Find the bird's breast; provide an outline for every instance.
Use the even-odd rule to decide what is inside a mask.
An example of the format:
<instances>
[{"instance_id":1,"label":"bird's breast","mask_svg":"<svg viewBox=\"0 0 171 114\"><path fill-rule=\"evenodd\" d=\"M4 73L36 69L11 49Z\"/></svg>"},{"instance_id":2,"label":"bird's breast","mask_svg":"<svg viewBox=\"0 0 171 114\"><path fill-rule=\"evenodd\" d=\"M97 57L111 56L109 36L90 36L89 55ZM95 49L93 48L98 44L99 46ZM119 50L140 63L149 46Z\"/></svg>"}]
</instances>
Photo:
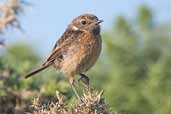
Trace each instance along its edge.
<instances>
[{"instance_id":1,"label":"bird's breast","mask_svg":"<svg viewBox=\"0 0 171 114\"><path fill-rule=\"evenodd\" d=\"M79 70L78 69L79 73L82 72L84 72L88 70L94 65L98 58L100 54L102 45L101 42L102 44L101 40L101 36L100 35L88 34L87 33L87 37L84 38L86 39L82 39L83 41L81 42L84 42L80 49L81 49L80 53L79 54L80 60L78 66L77 66Z\"/></svg>"},{"instance_id":2,"label":"bird's breast","mask_svg":"<svg viewBox=\"0 0 171 114\"><path fill-rule=\"evenodd\" d=\"M64 55L64 61L62 63L62 68L63 72L66 72L71 73L71 72L76 74L84 72L88 70L94 65L98 58L100 54L101 50L101 36L99 35L86 34L84 35L78 39L75 43L70 46L66 55Z\"/></svg>"}]
</instances>

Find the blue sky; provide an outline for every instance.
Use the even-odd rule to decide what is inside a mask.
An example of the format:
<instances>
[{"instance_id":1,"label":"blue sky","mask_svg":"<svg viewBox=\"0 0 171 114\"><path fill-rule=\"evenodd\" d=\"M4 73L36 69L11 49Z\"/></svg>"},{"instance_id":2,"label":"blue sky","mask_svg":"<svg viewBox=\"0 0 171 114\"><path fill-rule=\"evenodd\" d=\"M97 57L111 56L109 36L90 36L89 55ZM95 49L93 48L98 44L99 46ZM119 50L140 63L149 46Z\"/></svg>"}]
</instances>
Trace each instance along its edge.
<instances>
[{"instance_id":1,"label":"blue sky","mask_svg":"<svg viewBox=\"0 0 171 114\"><path fill-rule=\"evenodd\" d=\"M98 16L99 18L104 20L103 24L102 25L103 30L111 28L113 23L115 19L118 15L124 15L130 19L134 17L136 13L137 9L141 4L145 4L151 8L152 8L155 15L156 19L157 22L161 22L170 21L171 17L171 1L169 0L115 0L30 0L29 2L33 4L33 6L31 7L26 7L26 13L21 19L23 28L25 29L26 33L27 34L21 35L22 34L17 34L15 40L20 40L27 41L33 44L33 48L34 48L44 55L45 54L50 53L51 50L56 41L61 35L64 31L67 26L73 18L81 14L86 13L92 13ZM13 38L9 38L8 41L15 39Z\"/></svg>"}]
</instances>

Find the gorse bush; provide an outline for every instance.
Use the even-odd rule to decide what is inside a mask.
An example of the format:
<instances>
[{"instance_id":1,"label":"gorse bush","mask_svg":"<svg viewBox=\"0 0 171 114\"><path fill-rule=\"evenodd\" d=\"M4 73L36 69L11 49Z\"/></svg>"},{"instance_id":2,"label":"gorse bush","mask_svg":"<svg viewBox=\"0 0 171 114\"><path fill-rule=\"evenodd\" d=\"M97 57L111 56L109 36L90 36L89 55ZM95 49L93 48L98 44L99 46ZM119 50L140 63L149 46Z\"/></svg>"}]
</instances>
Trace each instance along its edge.
<instances>
[{"instance_id":1,"label":"gorse bush","mask_svg":"<svg viewBox=\"0 0 171 114\"><path fill-rule=\"evenodd\" d=\"M83 97L81 97L82 102L78 102L78 103L72 106L69 105L65 102L64 97L62 97L57 91L56 98L57 96L57 101L55 102L51 102L47 104L42 104L40 103L40 99L39 97L35 99L34 99L32 107L33 107L33 113L36 114L119 114L117 113L110 113L109 106L106 105L102 96L103 92L104 91L98 92L93 91L89 91L84 93Z\"/></svg>"},{"instance_id":2,"label":"gorse bush","mask_svg":"<svg viewBox=\"0 0 171 114\"><path fill-rule=\"evenodd\" d=\"M39 94L42 96L47 100L51 97L53 97L55 93L56 90L60 91L62 94L66 95L66 98L71 98L71 91L69 91L69 83L68 85L66 80L65 82L63 76L56 76L56 72L51 71L45 72L39 74L35 77L27 80L23 77L25 73L36 66L40 62L41 58L32 50L31 46L28 45L23 43L18 43L10 46L7 50L7 52L3 53L0 57L0 106L1 104L0 112L3 113L19 113L17 112L23 113L26 111L30 111L31 100ZM41 77L40 79L38 78ZM46 79L49 78L48 80Z\"/></svg>"},{"instance_id":3,"label":"gorse bush","mask_svg":"<svg viewBox=\"0 0 171 114\"><path fill-rule=\"evenodd\" d=\"M141 6L135 19L133 19L137 21L128 21L127 17L121 16L115 21L113 29L109 31L105 31L103 34L103 38L104 44L103 49L103 53L100 60L98 64L92 72L89 73L93 76L92 78L94 85L98 88L102 87L105 91L106 99L113 108L118 111L128 114L148 114L146 113L155 114L170 114L171 112L170 108L167 108L171 105L170 97L171 93L170 89L171 87L170 83L171 79L171 71L169 66L171 65L171 57L170 53L171 43L171 38L168 34L166 30L171 27L168 25L165 29L165 25L155 23L154 19L153 14L149 8L144 6Z\"/></svg>"}]
</instances>

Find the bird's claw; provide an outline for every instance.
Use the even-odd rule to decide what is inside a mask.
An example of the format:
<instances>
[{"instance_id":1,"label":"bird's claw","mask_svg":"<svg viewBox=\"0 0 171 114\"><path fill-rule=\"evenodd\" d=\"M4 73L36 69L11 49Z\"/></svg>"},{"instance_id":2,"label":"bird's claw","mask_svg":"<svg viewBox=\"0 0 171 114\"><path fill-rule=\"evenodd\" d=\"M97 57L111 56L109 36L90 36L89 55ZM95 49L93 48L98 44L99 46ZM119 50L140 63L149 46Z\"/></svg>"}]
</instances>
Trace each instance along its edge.
<instances>
[{"instance_id":1,"label":"bird's claw","mask_svg":"<svg viewBox=\"0 0 171 114\"><path fill-rule=\"evenodd\" d=\"M85 84L89 91L89 80L88 76L87 76L84 74L80 74L81 77L78 79L78 83L80 83L81 80L84 84Z\"/></svg>"}]
</instances>

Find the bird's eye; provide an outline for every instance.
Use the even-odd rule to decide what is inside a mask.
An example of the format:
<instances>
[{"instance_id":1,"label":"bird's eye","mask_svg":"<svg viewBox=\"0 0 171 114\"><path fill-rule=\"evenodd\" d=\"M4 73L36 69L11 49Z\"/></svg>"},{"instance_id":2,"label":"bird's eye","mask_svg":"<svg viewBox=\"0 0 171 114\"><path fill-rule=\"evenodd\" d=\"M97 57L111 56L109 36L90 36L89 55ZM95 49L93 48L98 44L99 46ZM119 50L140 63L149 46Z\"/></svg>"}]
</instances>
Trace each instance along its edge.
<instances>
[{"instance_id":1,"label":"bird's eye","mask_svg":"<svg viewBox=\"0 0 171 114\"><path fill-rule=\"evenodd\" d=\"M82 20L81 23L82 25L86 25L88 23L84 20Z\"/></svg>"}]
</instances>

